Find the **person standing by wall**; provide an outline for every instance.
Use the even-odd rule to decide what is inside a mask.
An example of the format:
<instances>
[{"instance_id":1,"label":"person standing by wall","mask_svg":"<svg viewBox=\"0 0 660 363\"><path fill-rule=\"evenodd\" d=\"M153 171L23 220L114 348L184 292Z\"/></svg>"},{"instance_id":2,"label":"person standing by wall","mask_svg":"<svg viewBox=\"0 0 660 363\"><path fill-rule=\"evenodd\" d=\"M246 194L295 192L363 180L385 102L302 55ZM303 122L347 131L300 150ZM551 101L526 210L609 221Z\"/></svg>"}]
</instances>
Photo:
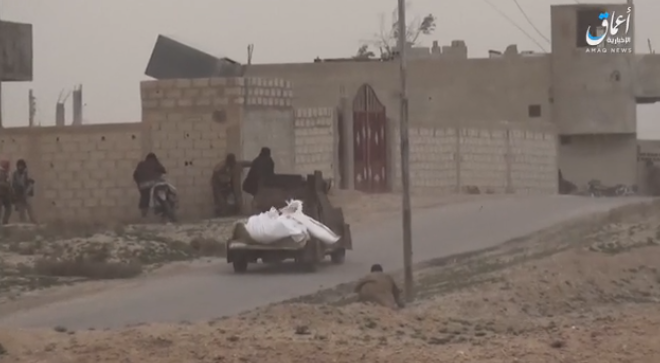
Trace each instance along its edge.
<instances>
[{"instance_id":1,"label":"person standing by wall","mask_svg":"<svg viewBox=\"0 0 660 363\"><path fill-rule=\"evenodd\" d=\"M242 198L239 186L243 168L250 166L251 162L242 161L238 161L234 153L229 153L226 157L225 161L220 163L215 166L212 174L211 183L214 199L216 217L223 217L239 214L242 203Z\"/></svg>"},{"instance_id":2,"label":"person standing by wall","mask_svg":"<svg viewBox=\"0 0 660 363\"><path fill-rule=\"evenodd\" d=\"M274 173L275 166L271 154L271 150L267 147L263 147L258 156L249 164L251 165L246 177L242 185L242 190L253 198L252 202L252 206L254 209L254 197L256 196L259 186L263 180L271 177Z\"/></svg>"},{"instance_id":3,"label":"person standing by wall","mask_svg":"<svg viewBox=\"0 0 660 363\"><path fill-rule=\"evenodd\" d=\"M23 159L19 159L16 164L16 169L13 174L11 182L14 196L14 201L16 210L19 214L19 219L22 223L26 221L26 213L31 223L36 223L34 213L30 199L34 196L34 180L29 177L26 163Z\"/></svg>"},{"instance_id":4,"label":"person standing by wall","mask_svg":"<svg viewBox=\"0 0 660 363\"><path fill-rule=\"evenodd\" d=\"M13 200L12 191L10 177L10 161L4 160L0 162L0 213L2 216L2 224L4 225L8 224L11 216L12 210L12 198Z\"/></svg>"}]
</instances>

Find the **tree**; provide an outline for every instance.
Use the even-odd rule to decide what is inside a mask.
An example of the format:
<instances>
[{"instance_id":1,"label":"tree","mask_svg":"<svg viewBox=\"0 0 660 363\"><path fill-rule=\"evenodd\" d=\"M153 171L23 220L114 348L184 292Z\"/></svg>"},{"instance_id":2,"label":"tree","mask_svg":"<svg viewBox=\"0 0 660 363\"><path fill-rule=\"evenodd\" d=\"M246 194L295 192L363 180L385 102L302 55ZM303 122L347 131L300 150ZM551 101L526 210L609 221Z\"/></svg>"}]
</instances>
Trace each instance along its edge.
<instances>
[{"instance_id":1,"label":"tree","mask_svg":"<svg viewBox=\"0 0 660 363\"><path fill-rule=\"evenodd\" d=\"M360 46L357 52L357 54L353 57L356 59L370 59L374 57L375 57L375 53L369 50L369 45L365 44L364 45Z\"/></svg>"},{"instance_id":2,"label":"tree","mask_svg":"<svg viewBox=\"0 0 660 363\"><path fill-rule=\"evenodd\" d=\"M355 58L361 59L374 57L374 53L369 50L371 46L378 49L382 59L389 59L393 57L397 51L398 47L399 26L398 19L398 9L394 9L389 25L386 25L384 14L381 14L380 28L380 32L374 35L372 40L368 41L361 45ZM417 17L411 22L407 24L405 37L407 42L406 46L413 46L417 44L421 36L425 36L433 34L436 28L436 17L430 13L423 17ZM406 1L405 7L410 9L410 3Z\"/></svg>"}]
</instances>

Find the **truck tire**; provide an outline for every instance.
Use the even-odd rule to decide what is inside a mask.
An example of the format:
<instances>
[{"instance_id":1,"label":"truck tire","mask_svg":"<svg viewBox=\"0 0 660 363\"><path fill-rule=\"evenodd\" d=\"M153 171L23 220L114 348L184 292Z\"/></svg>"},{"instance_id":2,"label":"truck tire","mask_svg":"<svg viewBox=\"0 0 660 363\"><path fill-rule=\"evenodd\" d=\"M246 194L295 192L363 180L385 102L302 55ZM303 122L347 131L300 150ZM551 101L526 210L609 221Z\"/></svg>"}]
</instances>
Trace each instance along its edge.
<instances>
[{"instance_id":1,"label":"truck tire","mask_svg":"<svg viewBox=\"0 0 660 363\"><path fill-rule=\"evenodd\" d=\"M345 261L346 250L343 248L339 248L339 249L332 251L330 255L331 259L332 264L343 264Z\"/></svg>"},{"instance_id":2,"label":"truck tire","mask_svg":"<svg viewBox=\"0 0 660 363\"><path fill-rule=\"evenodd\" d=\"M235 273L245 273L247 270L248 265L248 261L242 258L238 258L233 260L232 265L233 263L233 268Z\"/></svg>"}]
</instances>

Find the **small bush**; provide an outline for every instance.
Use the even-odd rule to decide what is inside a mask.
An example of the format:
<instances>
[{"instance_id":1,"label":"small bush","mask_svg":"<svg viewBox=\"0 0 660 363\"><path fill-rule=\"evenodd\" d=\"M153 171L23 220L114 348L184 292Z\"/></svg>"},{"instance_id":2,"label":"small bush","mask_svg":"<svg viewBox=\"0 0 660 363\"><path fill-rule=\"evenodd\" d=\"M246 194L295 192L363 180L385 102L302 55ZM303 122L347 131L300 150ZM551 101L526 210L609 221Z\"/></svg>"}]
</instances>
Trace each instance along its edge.
<instances>
[{"instance_id":1,"label":"small bush","mask_svg":"<svg viewBox=\"0 0 660 363\"><path fill-rule=\"evenodd\" d=\"M141 274L143 270L141 264L133 262L129 263L118 262L90 261L80 259L74 260L61 260L45 258L35 261L34 268L35 273L48 276L69 277L82 277L97 280L122 279L126 279L135 277Z\"/></svg>"}]
</instances>

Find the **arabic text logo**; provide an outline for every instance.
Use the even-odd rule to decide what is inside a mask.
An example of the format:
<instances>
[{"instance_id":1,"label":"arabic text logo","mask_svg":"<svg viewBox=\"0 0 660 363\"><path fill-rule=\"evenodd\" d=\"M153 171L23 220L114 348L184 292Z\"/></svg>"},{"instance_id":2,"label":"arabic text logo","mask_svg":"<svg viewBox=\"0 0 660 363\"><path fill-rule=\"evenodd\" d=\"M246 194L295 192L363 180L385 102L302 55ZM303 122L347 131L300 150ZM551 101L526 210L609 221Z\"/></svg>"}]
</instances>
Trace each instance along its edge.
<instances>
[{"instance_id":1,"label":"arabic text logo","mask_svg":"<svg viewBox=\"0 0 660 363\"><path fill-rule=\"evenodd\" d=\"M627 7L627 17L624 18L624 15L617 16L615 11L612 12L611 17L609 12L601 12L598 17L601 22L601 26L597 29L603 32L599 35L592 35L591 26L588 27L586 31L586 43L590 46L599 46L607 37L608 43L613 44L631 43L629 38L622 38L620 39L615 37L618 33L620 24L626 23L625 33L624 37L628 34L630 27L630 23L632 7Z\"/></svg>"}]
</instances>

